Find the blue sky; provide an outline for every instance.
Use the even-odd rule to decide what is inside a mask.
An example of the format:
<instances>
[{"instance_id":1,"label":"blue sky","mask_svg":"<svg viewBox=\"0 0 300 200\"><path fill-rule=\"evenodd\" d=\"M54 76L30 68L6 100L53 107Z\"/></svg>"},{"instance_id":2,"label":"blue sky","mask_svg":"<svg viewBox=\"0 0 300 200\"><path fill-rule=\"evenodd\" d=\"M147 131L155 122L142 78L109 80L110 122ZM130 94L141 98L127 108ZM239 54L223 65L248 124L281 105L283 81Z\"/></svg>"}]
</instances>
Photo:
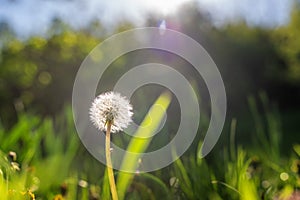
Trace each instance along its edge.
<instances>
[{"instance_id":1,"label":"blue sky","mask_svg":"<svg viewBox=\"0 0 300 200\"><path fill-rule=\"evenodd\" d=\"M34 34L41 34L45 33L50 25L51 21L54 17L59 17L69 24L74 27L82 27L88 24L92 19L99 19L105 26L112 26L125 19L134 23L138 26L142 26L148 12L155 12L161 15L166 15L174 13L181 4L191 0L100 0L99 0L0 0L0 21L8 22L13 29L20 35L25 37ZM276 27L288 22L291 9L293 4L293 0L203 0L197 0L197 4L200 8L211 14L214 24L219 25L237 20L244 19L250 25L258 25Z\"/></svg>"}]
</instances>

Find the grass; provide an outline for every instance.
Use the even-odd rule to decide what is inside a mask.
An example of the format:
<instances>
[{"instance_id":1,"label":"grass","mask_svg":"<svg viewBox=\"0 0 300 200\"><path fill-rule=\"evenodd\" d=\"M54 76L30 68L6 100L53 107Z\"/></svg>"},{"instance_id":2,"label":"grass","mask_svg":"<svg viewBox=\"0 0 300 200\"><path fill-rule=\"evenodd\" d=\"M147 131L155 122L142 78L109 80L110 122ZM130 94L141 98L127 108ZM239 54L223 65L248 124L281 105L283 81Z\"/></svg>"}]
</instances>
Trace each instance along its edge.
<instances>
[{"instance_id":1,"label":"grass","mask_svg":"<svg viewBox=\"0 0 300 200\"><path fill-rule=\"evenodd\" d=\"M117 185L118 187L118 191L120 199L124 199L127 189L129 185L132 181L134 177L134 173L127 173L130 172L136 172L138 169L139 160L141 159L140 153L145 152L151 141L151 134L156 131L171 101L171 95L167 93L164 93L156 100L141 124L140 128L136 131L135 136L130 142L127 149L127 152L124 157L121 167L121 172L119 173Z\"/></svg>"},{"instance_id":2,"label":"grass","mask_svg":"<svg viewBox=\"0 0 300 200\"><path fill-rule=\"evenodd\" d=\"M281 119L276 109L270 107L267 98L261 93L263 112L259 111L257 103L251 96L249 100L249 107L251 111L253 120L252 137L251 145L244 146L235 140L239 134L239 119L233 119L230 128L224 131L223 135L228 135L229 143L217 147L204 159L199 159L199 151L202 144L201 140L193 143L196 148L190 148L182 157L166 168L150 173L136 173L124 175L120 172L116 172L117 182L125 199L229 199L251 200L256 199L273 199L278 198L287 199L300 188L300 145L296 142L287 149L281 150L281 140L283 133L281 129ZM49 118L42 118L26 113L19 113L19 120L12 129L8 130L0 127L0 200L20 199L78 199L82 200L97 199L109 199L110 195L105 167L88 154L78 139L74 126L70 108L66 108L64 112L53 119Z\"/></svg>"}]
</instances>

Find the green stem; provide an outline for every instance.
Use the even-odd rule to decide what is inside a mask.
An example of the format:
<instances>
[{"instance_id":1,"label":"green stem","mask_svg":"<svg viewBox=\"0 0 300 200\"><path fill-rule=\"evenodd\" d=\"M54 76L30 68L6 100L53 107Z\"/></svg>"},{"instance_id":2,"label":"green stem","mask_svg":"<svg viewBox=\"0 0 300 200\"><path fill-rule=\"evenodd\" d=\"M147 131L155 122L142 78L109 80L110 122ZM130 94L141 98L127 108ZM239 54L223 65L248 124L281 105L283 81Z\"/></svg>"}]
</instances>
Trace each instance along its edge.
<instances>
[{"instance_id":1,"label":"green stem","mask_svg":"<svg viewBox=\"0 0 300 200\"><path fill-rule=\"evenodd\" d=\"M224 186L232 190L233 192L234 190L237 194L241 195L241 194L237 189L230 185L226 183L220 181L214 180L210 182L213 184L219 184Z\"/></svg>"},{"instance_id":2,"label":"green stem","mask_svg":"<svg viewBox=\"0 0 300 200\"><path fill-rule=\"evenodd\" d=\"M112 123L111 122L107 122L106 140L106 160L108 176L112 198L114 200L118 200L118 197L116 187L113 171L111 159L110 146L110 137L111 127Z\"/></svg>"}]
</instances>

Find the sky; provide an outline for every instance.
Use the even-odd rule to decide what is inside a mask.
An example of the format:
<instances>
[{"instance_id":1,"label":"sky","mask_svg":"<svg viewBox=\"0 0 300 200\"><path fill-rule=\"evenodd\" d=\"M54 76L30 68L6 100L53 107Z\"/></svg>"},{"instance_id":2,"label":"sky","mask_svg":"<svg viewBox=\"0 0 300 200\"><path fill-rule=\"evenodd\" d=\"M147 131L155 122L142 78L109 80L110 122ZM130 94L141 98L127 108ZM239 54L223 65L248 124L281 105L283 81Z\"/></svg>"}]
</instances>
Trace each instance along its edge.
<instances>
[{"instance_id":1,"label":"sky","mask_svg":"<svg viewBox=\"0 0 300 200\"><path fill-rule=\"evenodd\" d=\"M138 26L142 26L146 18L148 12L154 12L162 16L175 13L177 8L184 3L193 0L0 0L0 22L7 22L19 36L29 36L35 34L42 34L46 32L54 18L60 18L67 23L76 28L84 27L92 20L98 19L103 24L108 27L112 27L124 19L136 24ZM279 26L288 22L291 9L293 4L293 0L201 0L195 0L199 8L209 13L214 24L221 25L238 20L243 19L250 25L255 25L273 27Z\"/></svg>"}]
</instances>

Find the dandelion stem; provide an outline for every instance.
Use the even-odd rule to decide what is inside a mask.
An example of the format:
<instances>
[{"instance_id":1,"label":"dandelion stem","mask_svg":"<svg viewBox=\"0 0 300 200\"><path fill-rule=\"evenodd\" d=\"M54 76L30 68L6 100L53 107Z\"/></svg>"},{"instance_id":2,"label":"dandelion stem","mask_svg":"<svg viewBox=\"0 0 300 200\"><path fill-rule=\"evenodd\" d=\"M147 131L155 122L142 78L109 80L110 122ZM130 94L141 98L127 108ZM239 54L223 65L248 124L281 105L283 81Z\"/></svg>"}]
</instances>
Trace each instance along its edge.
<instances>
[{"instance_id":1,"label":"dandelion stem","mask_svg":"<svg viewBox=\"0 0 300 200\"><path fill-rule=\"evenodd\" d=\"M118 200L118 197L116 187L113 171L111 159L110 144L110 135L112 122L108 121L107 123L106 140L106 159L107 168L108 176L112 198L114 200Z\"/></svg>"}]
</instances>

